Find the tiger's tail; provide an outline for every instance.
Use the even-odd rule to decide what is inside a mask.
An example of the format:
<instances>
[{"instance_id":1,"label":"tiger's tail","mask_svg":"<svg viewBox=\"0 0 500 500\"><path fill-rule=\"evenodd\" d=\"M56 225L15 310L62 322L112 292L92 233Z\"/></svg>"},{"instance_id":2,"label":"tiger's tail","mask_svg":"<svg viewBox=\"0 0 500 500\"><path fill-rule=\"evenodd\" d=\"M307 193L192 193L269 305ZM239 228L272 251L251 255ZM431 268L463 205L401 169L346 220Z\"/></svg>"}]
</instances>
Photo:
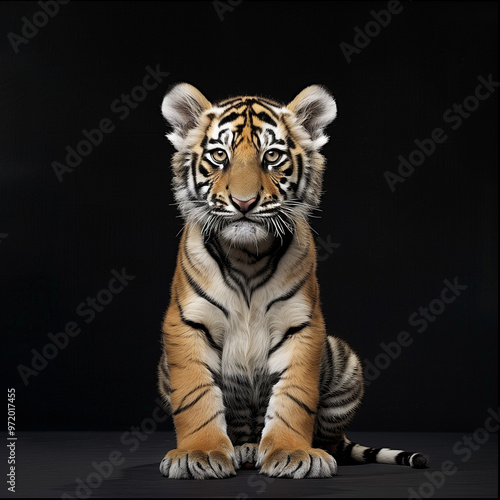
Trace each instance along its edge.
<instances>
[{"instance_id":1,"label":"tiger's tail","mask_svg":"<svg viewBox=\"0 0 500 500\"><path fill-rule=\"evenodd\" d=\"M429 460L428 456L419 452L409 452L387 448L375 448L369 447L352 442L345 436L337 445L333 455L339 465L362 464L377 463L382 464L403 465L418 469L427 468L427 464Z\"/></svg>"}]
</instances>

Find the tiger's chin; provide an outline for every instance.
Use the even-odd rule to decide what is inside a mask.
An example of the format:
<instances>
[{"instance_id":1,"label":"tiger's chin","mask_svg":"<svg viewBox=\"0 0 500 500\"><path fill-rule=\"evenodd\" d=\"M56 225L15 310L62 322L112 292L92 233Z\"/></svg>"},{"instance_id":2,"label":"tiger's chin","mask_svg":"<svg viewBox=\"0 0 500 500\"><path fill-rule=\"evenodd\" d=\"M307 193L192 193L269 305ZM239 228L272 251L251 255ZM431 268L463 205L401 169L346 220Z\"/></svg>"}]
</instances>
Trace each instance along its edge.
<instances>
[{"instance_id":1,"label":"tiger's chin","mask_svg":"<svg viewBox=\"0 0 500 500\"><path fill-rule=\"evenodd\" d=\"M266 242L274 238L273 236L266 227L260 224L246 220L240 220L231 223L221 230L220 235L221 239L232 246L243 247L255 246Z\"/></svg>"}]
</instances>

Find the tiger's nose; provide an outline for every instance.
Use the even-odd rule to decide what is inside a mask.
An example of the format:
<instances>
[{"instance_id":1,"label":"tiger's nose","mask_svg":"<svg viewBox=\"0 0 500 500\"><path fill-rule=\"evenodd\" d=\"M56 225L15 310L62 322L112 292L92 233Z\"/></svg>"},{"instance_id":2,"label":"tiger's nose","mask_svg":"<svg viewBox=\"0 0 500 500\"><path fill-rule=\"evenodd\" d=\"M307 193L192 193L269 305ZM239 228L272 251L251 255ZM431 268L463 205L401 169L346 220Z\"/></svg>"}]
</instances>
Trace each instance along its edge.
<instances>
[{"instance_id":1,"label":"tiger's nose","mask_svg":"<svg viewBox=\"0 0 500 500\"><path fill-rule=\"evenodd\" d=\"M255 205L257 201L257 197L253 197L247 200L243 200L230 196L230 198L233 204L243 213L245 213L249 211Z\"/></svg>"}]
</instances>

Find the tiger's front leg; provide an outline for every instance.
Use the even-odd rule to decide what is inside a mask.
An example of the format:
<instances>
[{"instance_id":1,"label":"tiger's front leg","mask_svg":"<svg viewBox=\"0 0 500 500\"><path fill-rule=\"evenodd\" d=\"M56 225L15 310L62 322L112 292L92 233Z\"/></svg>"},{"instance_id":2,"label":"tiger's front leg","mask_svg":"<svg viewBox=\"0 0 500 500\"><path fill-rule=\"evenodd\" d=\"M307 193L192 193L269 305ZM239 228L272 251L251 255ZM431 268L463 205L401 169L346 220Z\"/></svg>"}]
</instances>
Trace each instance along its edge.
<instances>
[{"instance_id":1,"label":"tiger's front leg","mask_svg":"<svg viewBox=\"0 0 500 500\"><path fill-rule=\"evenodd\" d=\"M273 389L268 408L258 454L257 466L261 467L260 472L273 477L309 478L329 477L336 474L337 467L334 458L324 450L312 447L314 425L319 399L319 382L321 353L324 340L324 332L321 321L311 322L288 330L280 343L272 349L269 359L269 366L275 372L279 372L281 376Z\"/></svg>"},{"instance_id":2,"label":"tiger's front leg","mask_svg":"<svg viewBox=\"0 0 500 500\"><path fill-rule=\"evenodd\" d=\"M168 452L160 464L160 473L170 478L191 478L200 479L228 477L235 474L235 460L234 449L226 431L225 413L221 389L215 383L211 368L217 355L209 344L203 332L203 325L191 322L184 318L179 303L172 303L167 312L164 324L164 351L159 368L159 382L160 390L171 407L176 432L177 448Z\"/></svg>"}]
</instances>

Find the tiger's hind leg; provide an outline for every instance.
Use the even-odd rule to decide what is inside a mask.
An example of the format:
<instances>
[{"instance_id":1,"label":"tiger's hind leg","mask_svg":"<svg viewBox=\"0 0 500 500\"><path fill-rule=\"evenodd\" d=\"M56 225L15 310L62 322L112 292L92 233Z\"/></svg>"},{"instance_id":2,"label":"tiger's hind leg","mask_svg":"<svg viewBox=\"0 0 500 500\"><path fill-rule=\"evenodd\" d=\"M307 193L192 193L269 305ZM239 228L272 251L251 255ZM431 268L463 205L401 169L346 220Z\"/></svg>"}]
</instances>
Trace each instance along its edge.
<instances>
[{"instance_id":1,"label":"tiger's hind leg","mask_svg":"<svg viewBox=\"0 0 500 500\"><path fill-rule=\"evenodd\" d=\"M414 453L386 448L373 448L351 442L345 435L344 431L349 424L361 402L363 391L363 378L361 364L358 357L345 342L332 336L328 336L322 360L320 384L320 398L315 423L314 441L316 446L332 454L339 465L375 463L405 465L414 468L427 468L428 456L418 452Z\"/></svg>"},{"instance_id":2,"label":"tiger's hind leg","mask_svg":"<svg viewBox=\"0 0 500 500\"><path fill-rule=\"evenodd\" d=\"M326 450L338 460L337 448L342 448L345 438L344 431L351 421L361 402L364 390L362 369L359 359L352 349L342 340L332 336L327 336L322 355L320 378L320 397L316 415L314 430L314 446Z\"/></svg>"}]
</instances>

